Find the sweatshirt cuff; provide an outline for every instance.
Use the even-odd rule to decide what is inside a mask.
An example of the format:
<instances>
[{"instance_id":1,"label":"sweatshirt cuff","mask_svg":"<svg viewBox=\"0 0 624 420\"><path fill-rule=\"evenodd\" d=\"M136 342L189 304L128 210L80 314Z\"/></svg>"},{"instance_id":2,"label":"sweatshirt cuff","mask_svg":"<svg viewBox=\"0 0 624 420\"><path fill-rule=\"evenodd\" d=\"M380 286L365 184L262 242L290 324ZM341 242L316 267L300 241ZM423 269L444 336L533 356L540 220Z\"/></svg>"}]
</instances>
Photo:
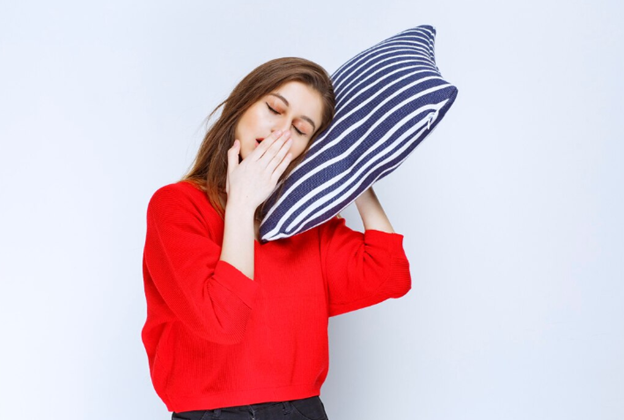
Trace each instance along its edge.
<instances>
[{"instance_id":1,"label":"sweatshirt cuff","mask_svg":"<svg viewBox=\"0 0 624 420\"><path fill-rule=\"evenodd\" d=\"M391 233L372 229L369 229L364 231L364 242L367 244L371 244L380 245L384 247L394 254L398 251L403 252L403 243L404 235L395 232Z\"/></svg>"},{"instance_id":2,"label":"sweatshirt cuff","mask_svg":"<svg viewBox=\"0 0 624 420\"><path fill-rule=\"evenodd\" d=\"M404 236L401 234L384 232L376 230L365 230L365 244L384 248L388 250L389 262L387 269L389 281L385 285L386 291L390 297L397 298L404 296L411 288L410 264L403 248L403 240Z\"/></svg>"},{"instance_id":3,"label":"sweatshirt cuff","mask_svg":"<svg viewBox=\"0 0 624 420\"><path fill-rule=\"evenodd\" d=\"M218 283L240 298L248 307L253 308L256 298L258 290L258 285L256 282L245 275L238 269L226 261L218 260L215 269L213 277Z\"/></svg>"}]
</instances>

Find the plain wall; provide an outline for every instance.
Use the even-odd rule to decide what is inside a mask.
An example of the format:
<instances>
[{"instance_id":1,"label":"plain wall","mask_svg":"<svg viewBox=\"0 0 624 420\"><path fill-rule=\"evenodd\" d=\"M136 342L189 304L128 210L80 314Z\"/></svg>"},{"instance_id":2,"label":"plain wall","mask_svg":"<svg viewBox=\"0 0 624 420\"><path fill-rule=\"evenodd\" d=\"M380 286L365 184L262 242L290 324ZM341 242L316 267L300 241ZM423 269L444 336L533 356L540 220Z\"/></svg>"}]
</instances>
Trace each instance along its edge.
<instances>
[{"instance_id":1,"label":"plain wall","mask_svg":"<svg viewBox=\"0 0 624 420\"><path fill-rule=\"evenodd\" d=\"M437 27L436 61L444 77L459 87L458 99L436 130L421 143L401 167L373 186L396 231L403 234L414 286L405 297L330 319L330 373L320 393L331 420L414 419L440 420L453 419L624 419L624 285L623 114L624 35L622 2L533 0L509 3L492 1L380 2L294 2L114 1L100 2L0 1L0 407L0 418L167 419L171 417L153 389L140 333L146 314L141 267L147 201L158 187L178 180L191 164L204 133L203 120L246 73L271 58L297 55L320 63L331 73L356 53L408 28L427 23ZM342 212L353 229L363 228L354 205Z\"/></svg>"}]
</instances>

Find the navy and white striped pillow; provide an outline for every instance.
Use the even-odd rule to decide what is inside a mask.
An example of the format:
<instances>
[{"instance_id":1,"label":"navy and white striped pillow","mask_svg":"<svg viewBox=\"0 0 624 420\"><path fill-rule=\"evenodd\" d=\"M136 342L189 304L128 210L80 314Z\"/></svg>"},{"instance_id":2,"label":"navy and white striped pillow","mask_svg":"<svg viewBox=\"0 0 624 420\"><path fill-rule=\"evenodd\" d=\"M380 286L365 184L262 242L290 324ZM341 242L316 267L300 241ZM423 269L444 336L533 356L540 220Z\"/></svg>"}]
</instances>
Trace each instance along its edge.
<instances>
[{"instance_id":1,"label":"navy and white striped pillow","mask_svg":"<svg viewBox=\"0 0 624 420\"><path fill-rule=\"evenodd\" d=\"M260 229L260 235L263 242L289 237L308 230L327 221L344 209L374 183L396 169L437 125L455 100L457 88L443 79L436 65L434 53L435 27L423 25L402 32L375 45L350 59L331 76L336 95L336 113L331 125L315 140L302 161L283 182L284 188L282 195L277 200L277 188L268 199Z\"/></svg>"}]
</instances>

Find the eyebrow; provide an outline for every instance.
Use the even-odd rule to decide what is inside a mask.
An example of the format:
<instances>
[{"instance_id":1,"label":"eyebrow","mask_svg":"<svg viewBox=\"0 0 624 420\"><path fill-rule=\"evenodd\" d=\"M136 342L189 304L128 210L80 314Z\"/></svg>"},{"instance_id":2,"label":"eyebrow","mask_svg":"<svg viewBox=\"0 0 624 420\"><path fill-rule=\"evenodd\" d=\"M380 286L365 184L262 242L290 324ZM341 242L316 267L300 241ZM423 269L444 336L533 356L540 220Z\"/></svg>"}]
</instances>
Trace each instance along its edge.
<instances>
[{"instance_id":1,"label":"eyebrow","mask_svg":"<svg viewBox=\"0 0 624 420\"><path fill-rule=\"evenodd\" d=\"M275 96L276 97L282 100L288 107L290 106L288 101L283 96L278 93L270 93L269 95ZM313 128L313 132L316 131L316 126L313 121L309 117L305 116L301 116L302 119L305 120L311 124Z\"/></svg>"}]
</instances>

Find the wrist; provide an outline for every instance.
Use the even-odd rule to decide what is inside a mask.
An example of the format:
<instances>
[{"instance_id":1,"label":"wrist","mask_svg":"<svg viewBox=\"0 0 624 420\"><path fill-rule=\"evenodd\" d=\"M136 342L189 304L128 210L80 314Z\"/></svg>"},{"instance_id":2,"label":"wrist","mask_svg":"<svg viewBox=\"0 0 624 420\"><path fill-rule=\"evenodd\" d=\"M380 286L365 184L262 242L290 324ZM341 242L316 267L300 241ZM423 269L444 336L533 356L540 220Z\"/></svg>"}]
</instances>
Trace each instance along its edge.
<instances>
[{"instance_id":1,"label":"wrist","mask_svg":"<svg viewBox=\"0 0 624 420\"><path fill-rule=\"evenodd\" d=\"M227 200L225 208L226 214L228 213L232 214L233 213L238 217L249 217L253 218L256 209L253 205L249 205L247 200L238 199L234 197L231 197Z\"/></svg>"}]
</instances>

